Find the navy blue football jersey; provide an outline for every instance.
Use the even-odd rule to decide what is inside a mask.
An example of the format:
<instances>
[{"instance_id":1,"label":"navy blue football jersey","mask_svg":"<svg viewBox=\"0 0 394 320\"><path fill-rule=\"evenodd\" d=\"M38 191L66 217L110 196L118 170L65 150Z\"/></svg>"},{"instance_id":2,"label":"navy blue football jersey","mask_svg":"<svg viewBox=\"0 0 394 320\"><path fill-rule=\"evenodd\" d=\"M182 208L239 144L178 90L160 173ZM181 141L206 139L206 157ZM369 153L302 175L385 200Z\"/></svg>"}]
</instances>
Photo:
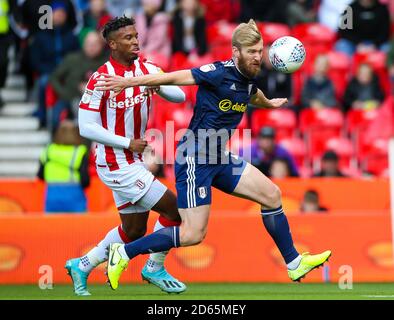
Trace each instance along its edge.
<instances>
[{"instance_id":1,"label":"navy blue football jersey","mask_svg":"<svg viewBox=\"0 0 394 320\"><path fill-rule=\"evenodd\" d=\"M257 92L257 88L254 79L250 79L241 74L235 65L233 60L218 62L191 69L191 71L196 83L199 87L197 92L196 103L194 109L194 113L188 128L190 130L185 135L178 145L178 149L181 145L184 156L187 148L187 154L192 155L190 151L199 152L203 154L210 153L215 150L219 151L224 149L228 140L232 134L232 130L236 129L244 114L250 101L251 96ZM208 139L210 144L208 147Z\"/></svg>"}]
</instances>

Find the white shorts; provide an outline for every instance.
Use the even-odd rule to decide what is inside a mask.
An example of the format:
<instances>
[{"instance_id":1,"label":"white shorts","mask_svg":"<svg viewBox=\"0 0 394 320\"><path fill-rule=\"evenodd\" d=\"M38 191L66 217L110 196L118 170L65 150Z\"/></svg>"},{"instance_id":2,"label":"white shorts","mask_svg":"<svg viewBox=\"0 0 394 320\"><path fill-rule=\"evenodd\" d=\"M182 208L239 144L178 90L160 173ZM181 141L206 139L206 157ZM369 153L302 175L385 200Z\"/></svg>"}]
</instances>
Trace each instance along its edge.
<instances>
[{"instance_id":1,"label":"white shorts","mask_svg":"<svg viewBox=\"0 0 394 320\"><path fill-rule=\"evenodd\" d=\"M97 167L97 173L102 182L112 190L114 199L116 206L121 214L140 213L149 211L163 196L167 189L160 181L156 180L151 172L147 170L143 163L133 163L133 164L126 166L114 171L109 171L108 167Z\"/></svg>"}]
</instances>

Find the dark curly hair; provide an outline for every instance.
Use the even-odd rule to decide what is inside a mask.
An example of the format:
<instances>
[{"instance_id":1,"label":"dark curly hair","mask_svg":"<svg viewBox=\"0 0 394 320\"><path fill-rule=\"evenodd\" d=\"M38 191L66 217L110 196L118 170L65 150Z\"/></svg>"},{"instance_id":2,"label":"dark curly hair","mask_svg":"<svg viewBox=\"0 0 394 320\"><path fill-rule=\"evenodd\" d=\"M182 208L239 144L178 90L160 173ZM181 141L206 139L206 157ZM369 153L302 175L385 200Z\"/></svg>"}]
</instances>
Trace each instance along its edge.
<instances>
[{"instance_id":1,"label":"dark curly hair","mask_svg":"<svg viewBox=\"0 0 394 320\"><path fill-rule=\"evenodd\" d=\"M111 20L107 23L105 25L102 32L103 37L107 40L112 32L119 30L119 29L130 25L134 25L135 24L135 20L133 18L129 18L125 16L121 16L123 17L117 17Z\"/></svg>"}]
</instances>

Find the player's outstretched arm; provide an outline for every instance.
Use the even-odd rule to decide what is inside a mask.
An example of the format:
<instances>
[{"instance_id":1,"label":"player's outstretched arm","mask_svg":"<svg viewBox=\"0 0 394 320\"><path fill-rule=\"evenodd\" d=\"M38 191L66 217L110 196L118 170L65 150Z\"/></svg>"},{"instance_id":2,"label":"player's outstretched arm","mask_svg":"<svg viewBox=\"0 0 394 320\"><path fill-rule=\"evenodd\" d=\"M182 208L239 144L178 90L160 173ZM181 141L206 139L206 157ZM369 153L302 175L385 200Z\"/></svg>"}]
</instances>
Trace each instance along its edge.
<instances>
[{"instance_id":1,"label":"player's outstretched arm","mask_svg":"<svg viewBox=\"0 0 394 320\"><path fill-rule=\"evenodd\" d=\"M250 103L257 107L264 108L277 108L281 107L287 103L289 99L285 98L280 98L268 99L260 89L257 89L257 90L256 94L251 97Z\"/></svg>"},{"instance_id":2,"label":"player's outstretched arm","mask_svg":"<svg viewBox=\"0 0 394 320\"><path fill-rule=\"evenodd\" d=\"M96 89L102 91L113 91L115 95L123 90L128 87L141 86L150 86L173 85L194 85L195 83L194 77L192 75L191 70L181 70L168 73L164 73L152 74L130 78L126 78L116 75L101 74L100 78L95 85Z\"/></svg>"}]
</instances>

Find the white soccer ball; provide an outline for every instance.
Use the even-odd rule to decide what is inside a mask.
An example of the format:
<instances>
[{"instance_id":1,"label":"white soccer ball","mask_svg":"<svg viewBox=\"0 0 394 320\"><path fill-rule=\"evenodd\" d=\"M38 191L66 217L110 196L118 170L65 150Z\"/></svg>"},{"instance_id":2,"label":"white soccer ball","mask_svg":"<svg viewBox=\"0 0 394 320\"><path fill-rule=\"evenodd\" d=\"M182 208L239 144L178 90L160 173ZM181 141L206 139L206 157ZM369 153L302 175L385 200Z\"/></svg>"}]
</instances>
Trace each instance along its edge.
<instances>
[{"instance_id":1,"label":"white soccer ball","mask_svg":"<svg viewBox=\"0 0 394 320\"><path fill-rule=\"evenodd\" d=\"M284 73L292 73L298 70L302 65L305 60L306 52L303 44L296 38L289 36L284 36L274 41L269 50L269 59L273 67L278 71Z\"/></svg>"}]
</instances>

